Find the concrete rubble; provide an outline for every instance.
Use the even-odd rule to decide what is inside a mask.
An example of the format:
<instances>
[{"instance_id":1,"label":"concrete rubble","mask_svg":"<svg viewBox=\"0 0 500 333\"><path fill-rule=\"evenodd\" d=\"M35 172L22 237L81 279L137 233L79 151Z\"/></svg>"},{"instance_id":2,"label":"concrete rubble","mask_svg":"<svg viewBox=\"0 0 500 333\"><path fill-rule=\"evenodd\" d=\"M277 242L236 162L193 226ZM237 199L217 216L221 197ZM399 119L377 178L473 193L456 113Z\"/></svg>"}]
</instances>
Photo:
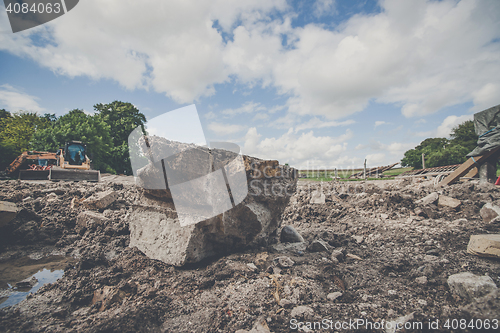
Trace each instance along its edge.
<instances>
[{"instance_id":1,"label":"concrete rubble","mask_svg":"<svg viewBox=\"0 0 500 333\"><path fill-rule=\"evenodd\" d=\"M468 272L463 272L449 276L447 282L449 286L451 291L461 297L469 300L473 300L486 295L491 292L496 290L497 288L491 277L487 276L478 276L472 273Z\"/></svg>"},{"instance_id":2,"label":"concrete rubble","mask_svg":"<svg viewBox=\"0 0 500 333\"><path fill-rule=\"evenodd\" d=\"M480 215L483 219L486 222L490 222L497 218L500 214L500 207L499 207L488 202L482 207L480 211Z\"/></svg>"},{"instance_id":3,"label":"concrete rubble","mask_svg":"<svg viewBox=\"0 0 500 333\"><path fill-rule=\"evenodd\" d=\"M471 237L467 247L467 252L475 255L487 257L500 258L500 234L483 234L481 235L471 235Z\"/></svg>"},{"instance_id":4,"label":"concrete rubble","mask_svg":"<svg viewBox=\"0 0 500 333\"><path fill-rule=\"evenodd\" d=\"M0 201L0 227L6 224L15 218L17 214L17 207L15 203L8 202L4 201Z\"/></svg>"},{"instance_id":5,"label":"concrete rubble","mask_svg":"<svg viewBox=\"0 0 500 333\"><path fill-rule=\"evenodd\" d=\"M325 202L326 198L324 193L320 190L315 190L317 191L313 191L311 194L310 204L325 204Z\"/></svg>"},{"instance_id":6,"label":"concrete rubble","mask_svg":"<svg viewBox=\"0 0 500 333\"><path fill-rule=\"evenodd\" d=\"M467 253L467 244L478 235L482 245L500 233L500 224L494 214L484 215L487 207L500 207L500 187L469 181L437 188L432 180L422 181L412 179L322 183L278 177L281 168L276 161L245 159L250 165L244 171L259 180L271 179L265 187L255 183L246 188L256 194L240 204L242 210L216 215L213 219L180 228L170 195L166 189L145 189L135 184L133 177L103 175L100 183L1 181L0 200L16 205L16 216L0 228L0 274L20 266L36 270L18 278L4 277L0 282L0 295L5 299L15 292L7 286L25 282L26 289L34 280L30 277L41 268L52 269L50 260L64 260L64 274L55 282L45 285L20 303L0 309L0 331L11 332L137 332L290 332L290 320L315 322L327 318L363 318L372 322L427 323L438 318L442 324L449 318L488 319L498 318L500 307L498 285L500 278L500 260ZM160 239L171 252L165 254L167 262L155 259L133 244L143 238L145 247L156 245L156 253L163 251ZM269 198L264 191L270 192L272 184L290 184L288 199ZM325 204L310 204L311 194L320 188L325 197ZM461 201L457 207L438 204L441 196ZM434 332L450 332L442 326ZM96 203L103 198L112 198L107 202ZM157 227L144 227L152 221Z\"/></svg>"},{"instance_id":7,"label":"concrete rubble","mask_svg":"<svg viewBox=\"0 0 500 333\"><path fill-rule=\"evenodd\" d=\"M208 257L242 249L248 246L266 245L273 243L281 223L281 215L287 205L291 195L295 192L297 179L294 170L286 166L281 166L275 161L266 161L251 157L243 156L246 183L242 186L248 186L248 193L242 202L224 212L199 223L182 226L172 196L171 190L167 187L163 190L153 189L146 185L157 171L152 162L138 171L138 180L149 199L136 206L128 219L130 227L130 247L135 246L151 258L161 260L166 263L178 266L198 262ZM166 162L170 172L177 172L178 167L184 171L181 175L183 179L198 179L204 176L197 168L187 169L191 165L195 165L206 156L216 156L214 164L220 168L229 165L238 156L227 151L216 149L209 150L201 147L197 147L178 154L174 162ZM186 197L188 201L194 205L203 198L194 197L193 199ZM156 146L165 145L170 148L172 142L158 142ZM276 191L273 196L269 191ZM236 189L232 188L233 195ZM189 195L189 192L181 195Z\"/></svg>"}]
</instances>

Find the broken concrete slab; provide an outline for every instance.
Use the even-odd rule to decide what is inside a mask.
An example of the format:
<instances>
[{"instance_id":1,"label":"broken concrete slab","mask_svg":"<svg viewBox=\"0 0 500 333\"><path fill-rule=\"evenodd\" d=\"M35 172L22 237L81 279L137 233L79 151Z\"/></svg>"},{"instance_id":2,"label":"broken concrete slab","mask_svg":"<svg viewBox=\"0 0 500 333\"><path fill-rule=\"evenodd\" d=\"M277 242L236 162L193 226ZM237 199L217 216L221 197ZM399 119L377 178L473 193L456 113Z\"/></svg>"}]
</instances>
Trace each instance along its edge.
<instances>
[{"instance_id":1,"label":"broken concrete slab","mask_svg":"<svg viewBox=\"0 0 500 333\"><path fill-rule=\"evenodd\" d=\"M104 225L108 223L109 219L107 218L102 214L91 211L83 211L77 216L77 220L76 224L80 227L84 227L88 228L92 225Z\"/></svg>"},{"instance_id":2,"label":"broken concrete slab","mask_svg":"<svg viewBox=\"0 0 500 333\"><path fill-rule=\"evenodd\" d=\"M0 201L0 227L5 225L15 218L17 214L18 209L16 204L11 202L4 201Z\"/></svg>"},{"instance_id":3,"label":"broken concrete slab","mask_svg":"<svg viewBox=\"0 0 500 333\"><path fill-rule=\"evenodd\" d=\"M439 198L439 194L436 192L434 192L421 199L416 201L417 204L426 205L432 204L436 202Z\"/></svg>"},{"instance_id":4,"label":"broken concrete slab","mask_svg":"<svg viewBox=\"0 0 500 333\"><path fill-rule=\"evenodd\" d=\"M92 209L104 209L108 207L112 204L117 200L119 196L118 193L112 190L107 190L109 191L100 192L96 193L83 201L82 204L86 207Z\"/></svg>"},{"instance_id":5,"label":"broken concrete slab","mask_svg":"<svg viewBox=\"0 0 500 333\"><path fill-rule=\"evenodd\" d=\"M485 257L489 257L500 258L500 234L484 234L480 235L471 235L467 250L468 253L476 255Z\"/></svg>"},{"instance_id":6,"label":"broken concrete slab","mask_svg":"<svg viewBox=\"0 0 500 333\"><path fill-rule=\"evenodd\" d=\"M448 196L440 195L438 201L438 206L445 207L449 207L453 209L454 209L458 208L461 204L461 202L460 200L449 197Z\"/></svg>"},{"instance_id":7,"label":"broken concrete slab","mask_svg":"<svg viewBox=\"0 0 500 333\"><path fill-rule=\"evenodd\" d=\"M483 219L486 222L490 222L499 216L500 216L500 207L496 206L491 203L487 203L481 208L480 213L480 215Z\"/></svg>"},{"instance_id":8,"label":"broken concrete slab","mask_svg":"<svg viewBox=\"0 0 500 333\"><path fill-rule=\"evenodd\" d=\"M469 272L461 272L463 273L456 274L449 276L447 282L449 286L451 292L457 295L470 301L483 296L497 289L497 286L489 276L479 276Z\"/></svg>"},{"instance_id":9,"label":"broken concrete slab","mask_svg":"<svg viewBox=\"0 0 500 333\"><path fill-rule=\"evenodd\" d=\"M243 160L242 170L246 180L245 196L239 204L192 224L181 224L176 200L181 197L189 200L189 193L176 193L176 199L172 195L170 188L160 189L143 188L147 200L134 207L128 218L130 231L130 248L135 246L149 257L177 266L198 262L205 258L221 253L236 251L248 247L268 245L274 240L281 223L281 216L296 188L297 179L293 168L279 165L277 161L266 161L247 156L242 156ZM200 160L207 156L214 159L213 164L216 171L225 168L231 184L232 167L231 162L239 155L221 149L195 148L179 152L172 161L165 160L165 168L172 172L176 172L175 167L184 167L183 180L188 181L205 177L192 167L188 168L189 163ZM154 167L151 163L137 172L138 185L149 183ZM177 143L158 138L150 139L150 145L157 146L165 144L173 147ZM231 187L231 194L236 203L240 188ZM191 202L195 207L204 200L197 195ZM189 211L189 204L183 209L183 214ZM220 190L213 199L219 198ZM224 186L225 195L229 194ZM188 216L184 215L182 219L186 220Z\"/></svg>"},{"instance_id":10,"label":"broken concrete slab","mask_svg":"<svg viewBox=\"0 0 500 333\"><path fill-rule=\"evenodd\" d=\"M311 194L310 204L325 204L326 200L326 197L324 193L320 190L315 190L317 191L313 191Z\"/></svg>"}]
</instances>

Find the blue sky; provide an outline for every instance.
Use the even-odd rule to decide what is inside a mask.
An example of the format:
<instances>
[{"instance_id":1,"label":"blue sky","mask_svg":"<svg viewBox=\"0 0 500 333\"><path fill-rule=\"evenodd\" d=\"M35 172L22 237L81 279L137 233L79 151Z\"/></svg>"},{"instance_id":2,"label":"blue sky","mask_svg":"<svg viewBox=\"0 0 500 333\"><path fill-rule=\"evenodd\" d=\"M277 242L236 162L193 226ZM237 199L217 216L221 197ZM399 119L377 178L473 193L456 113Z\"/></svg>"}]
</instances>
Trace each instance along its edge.
<instances>
[{"instance_id":1,"label":"blue sky","mask_svg":"<svg viewBox=\"0 0 500 333\"><path fill-rule=\"evenodd\" d=\"M440 1L354 1L328 0L306 1L268 0L164 1L82 0L70 12L46 24L15 34L11 32L6 12L0 12L0 107L15 112L22 110L61 115L76 107L92 113L94 104L119 100L133 103L150 119L169 111L195 103L208 141L228 141L237 143L245 154L279 161L297 167L332 168L361 167L366 157L368 166L386 165L400 161L405 151L416 146L427 137L448 136L452 127L468 119L475 113L500 103L500 2L484 0Z\"/></svg>"}]
</instances>

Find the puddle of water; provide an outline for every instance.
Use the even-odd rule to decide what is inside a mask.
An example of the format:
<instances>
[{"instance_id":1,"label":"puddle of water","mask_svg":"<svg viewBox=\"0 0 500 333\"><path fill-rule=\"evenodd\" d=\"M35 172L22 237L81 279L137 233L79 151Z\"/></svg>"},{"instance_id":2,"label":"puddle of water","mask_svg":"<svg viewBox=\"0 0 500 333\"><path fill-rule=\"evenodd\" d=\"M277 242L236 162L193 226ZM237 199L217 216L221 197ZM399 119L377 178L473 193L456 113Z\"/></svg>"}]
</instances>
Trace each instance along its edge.
<instances>
[{"instance_id":1,"label":"puddle of water","mask_svg":"<svg viewBox=\"0 0 500 333\"><path fill-rule=\"evenodd\" d=\"M63 276L64 272L63 270L55 270L51 271L44 268L43 270L37 272L30 278L34 277L39 281L28 291L22 291L12 290L11 295L7 298L3 298L3 300L0 300L0 308L14 305L20 302L26 298L29 293L34 293L46 283L52 283Z\"/></svg>"},{"instance_id":2,"label":"puddle of water","mask_svg":"<svg viewBox=\"0 0 500 333\"><path fill-rule=\"evenodd\" d=\"M15 259L4 260L0 261L0 308L14 305L25 299L29 293L34 293L46 283L52 283L63 276L64 268L69 264L73 265L76 261L74 258L57 255L40 255L35 253L27 256ZM35 284L31 283L27 283L23 284L18 282L31 280L35 279Z\"/></svg>"}]
</instances>

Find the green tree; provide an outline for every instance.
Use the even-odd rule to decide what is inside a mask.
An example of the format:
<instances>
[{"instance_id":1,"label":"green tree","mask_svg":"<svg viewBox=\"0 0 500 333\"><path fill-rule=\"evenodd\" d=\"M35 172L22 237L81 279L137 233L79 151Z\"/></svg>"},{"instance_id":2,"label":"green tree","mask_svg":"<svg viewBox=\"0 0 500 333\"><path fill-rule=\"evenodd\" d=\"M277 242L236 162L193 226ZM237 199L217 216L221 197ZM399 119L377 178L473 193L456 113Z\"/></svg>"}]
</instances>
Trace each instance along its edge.
<instances>
[{"instance_id":1,"label":"green tree","mask_svg":"<svg viewBox=\"0 0 500 333\"><path fill-rule=\"evenodd\" d=\"M110 134L112 139L113 145L110 151L109 164L116 172L130 175L132 172L130 161L128 142L128 136L137 126L143 126L146 121L146 118L133 104L119 101L113 101L112 103L106 104L97 104L93 107L97 112L96 116L103 120L107 124L110 126Z\"/></svg>"},{"instance_id":2,"label":"green tree","mask_svg":"<svg viewBox=\"0 0 500 333\"><path fill-rule=\"evenodd\" d=\"M10 112L5 110L6 109L0 109L0 119L7 118L11 117L11 116Z\"/></svg>"},{"instance_id":3,"label":"green tree","mask_svg":"<svg viewBox=\"0 0 500 333\"><path fill-rule=\"evenodd\" d=\"M415 148L405 152L404 157L401 161L402 166L410 166L416 169L422 168L422 163L421 154L425 153L426 167L433 167L457 164L460 164L466 161L466 155L475 148L478 137L475 133L474 129L474 125L472 121L467 121L452 129L450 136L451 139L441 138L429 138L424 140Z\"/></svg>"},{"instance_id":4,"label":"green tree","mask_svg":"<svg viewBox=\"0 0 500 333\"><path fill-rule=\"evenodd\" d=\"M474 123L472 120L468 120L452 129L452 131L450 135L451 139L451 144L455 145L459 145L468 149L468 152L472 151L476 147L478 138L477 134L475 132Z\"/></svg>"},{"instance_id":5,"label":"green tree","mask_svg":"<svg viewBox=\"0 0 500 333\"><path fill-rule=\"evenodd\" d=\"M0 168L3 170L20 154L24 151L32 149L32 142L33 136L36 130L44 129L48 126L48 122L44 118L33 112L25 112L21 111L11 115L7 112L1 112L2 116L0 119Z\"/></svg>"},{"instance_id":6,"label":"green tree","mask_svg":"<svg viewBox=\"0 0 500 333\"><path fill-rule=\"evenodd\" d=\"M93 162L93 168L108 172L114 172L108 162L112 145L110 131L110 127L99 117L88 115L83 110L75 109L53 121L50 122L50 126L35 133L33 143L34 147L38 150L57 151L65 142L74 140L86 143L91 155Z\"/></svg>"}]
</instances>

